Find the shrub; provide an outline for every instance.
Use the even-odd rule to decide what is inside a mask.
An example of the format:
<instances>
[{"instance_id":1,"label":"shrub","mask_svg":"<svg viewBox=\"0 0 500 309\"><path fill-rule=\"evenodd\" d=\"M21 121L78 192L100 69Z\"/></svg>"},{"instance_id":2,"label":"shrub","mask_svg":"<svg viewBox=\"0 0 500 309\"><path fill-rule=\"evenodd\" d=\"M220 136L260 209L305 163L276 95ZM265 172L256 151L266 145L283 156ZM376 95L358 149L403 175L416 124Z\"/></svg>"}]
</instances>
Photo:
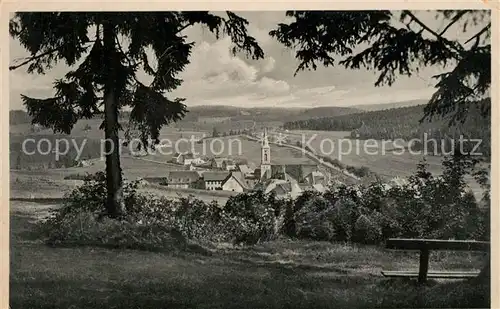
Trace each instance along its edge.
<instances>
[{"instance_id":1,"label":"shrub","mask_svg":"<svg viewBox=\"0 0 500 309\"><path fill-rule=\"evenodd\" d=\"M329 218L332 223L335 235L335 240L340 241L351 241L355 223L359 215L357 207L355 203L351 199L345 198L341 198L334 205L332 214Z\"/></svg>"},{"instance_id":2,"label":"shrub","mask_svg":"<svg viewBox=\"0 0 500 309\"><path fill-rule=\"evenodd\" d=\"M84 245L103 246L117 248L142 249L151 250L164 250L181 249L186 241L172 234L172 229L164 225L156 223L150 224L142 224L137 222L127 221L120 221L107 218L103 218L99 219L97 215L90 212L78 212L64 218L58 222L57 228L48 229L48 243L52 245Z\"/></svg>"},{"instance_id":3,"label":"shrub","mask_svg":"<svg viewBox=\"0 0 500 309\"><path fill-rule=\"evenodd\" d=\"M307 239L376 244L390 237L458 239L489 239L489 207L481 208L471 192L467 192L464 179L468 165L453 158L445 160L443 176L435 177L426 171L425 164L420 164L417 173L404 182L390 186L377 182L366 185L339 185L331 188L325 193L306 191L295 200L277 199L275 195L257 191L231 196L224 207L214 203L206 203L191 196L174 200L138 193L139 181L125 182L123 189L127 215L121 222L102 217L106 197L105 174L85 175L84 184L68 194L68 202L43 224L49 244L96 244L112 246L143 248L170 247L190 241L198 243L226 242L254 244L275 239L283 235ZM489 198L483 203L489 206Z\"/></svg>"},{"instance_id":4,"label":"shrub","mask_svg":"<svg viewBox=\"0 0 500 309\"><path fill-rule=\"evenodd\" d=\"M379 243L382 239L382 229L378 221L377 223L376 214L373 218L367 215L360 215L356 221L354 227L353 235L352 240L355 242L366 244L375 244Z\"/></svg>"},{"instance_id":5,"label":"shrub","mask_svg":"<svg viewBox=\"0 0 500 309\"><path fill-rule=\"evenodd\" d=\"M124 247L151 248L165 245L170 246L170 233L176 233L184 239L197 242L232 242L252 244L273 239L283 232L284 217L287 201L276 200L274 196L258 192L250 194L242 194L230 198L225 207L220 207L216 202L206 203L193 197L181 198L176 201L137 192L139 181L125 182L123 188L126 217L119 221L106 218L102 216L106 198L105 173L85 176L83 185L72 191L68 196L68 202L42 225L49 244L95 244Z\"/></svg>"},{"instance_id":6,"label":"shrub","mask_svg":"<svg viewBox=\"0 0 500 309\"><path fill-rule=\"evenodd\" d=\"M228 233L234 235L234 241L249 244L254 244L258 242L271 240L277 238L283 231L286 207L289 207L290 201L276 199L275 195L271 194L265 194L261 191L257 191L246 194L240 194L229 199L223 209L228 229Z\"/></svg>"},{"instance_id":7,"label":"shrub","mask_svg":"<svg viewBox=\"0 0 500 309\"><path fill-rule=\"evenodd\" d=\"M333 240L335 235L333 224L330 219L334 210L333 206L324 198L318 195L314 195L305 201L304 205L301 205L300 210L295 214L297 236L304 238L309 238L317 240Z\"/></svg>"}]
</instances>

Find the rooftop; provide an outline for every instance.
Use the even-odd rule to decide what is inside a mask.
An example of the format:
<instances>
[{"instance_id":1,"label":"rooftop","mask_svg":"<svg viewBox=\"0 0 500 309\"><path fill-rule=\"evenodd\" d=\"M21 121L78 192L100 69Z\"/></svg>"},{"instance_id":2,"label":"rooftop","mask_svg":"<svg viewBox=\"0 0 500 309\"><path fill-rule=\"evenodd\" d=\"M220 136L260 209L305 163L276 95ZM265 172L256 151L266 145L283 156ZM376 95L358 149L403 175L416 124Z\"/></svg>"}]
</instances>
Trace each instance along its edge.
<instances>
[{"instance_id":1,"label":"rooftop","mask_svg":"<svg viewBox=\"0 0 500 309\"><path fill-rule=\"evenodd\" d=\"M226 179L230 174L229 172L218 172L208 171L203 173L203 179L206 181L222 181Z\"/></svg>"},{"instance_id":2,"label":"rooftop","mask_svg":"<svg viewBox=\"0 0 500 309\"><path fill-rule=\"evenodd\" d=\"M167 172L167 177L166 175L167 180L171 183L188 183L193 182L199 179L200 177L199 173L196 171L187 171L180 170L176 171L171 171Z\"/></svg>"}]
</instances>

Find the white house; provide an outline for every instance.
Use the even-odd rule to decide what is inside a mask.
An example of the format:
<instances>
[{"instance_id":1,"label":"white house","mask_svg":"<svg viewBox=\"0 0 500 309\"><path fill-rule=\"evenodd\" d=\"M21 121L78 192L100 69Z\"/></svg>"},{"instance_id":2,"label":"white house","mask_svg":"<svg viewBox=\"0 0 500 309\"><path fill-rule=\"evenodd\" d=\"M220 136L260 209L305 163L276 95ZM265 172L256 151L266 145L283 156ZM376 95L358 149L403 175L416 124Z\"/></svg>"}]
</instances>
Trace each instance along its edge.
<instances>
[{"instance_id":1,"label":"white house","mask_svg":"<svg viewBox=\"0 0 500 309\"><path fill-rule=\"evenodd\" d=\"M233 172L223 181L222 186L222 190L227 191L239 192L243 192L248 189L247 184L246 184L242 174L239 172Z\"/></svg>"},{"instance_id":2,"label":"white house","mask_svg":"<svg viewBox=\"0 0 500 309\"><path fill-rule=\"evenodd\" d=\"M225 180L230 176L230 172L221 171L223 172L216 172L208 171L203 173L203 177L204 185L206 190L222 190L222 186Z\"/></svg>"},{"instance_id":3,"label":"white house","mask_svg":"<svg viewBox=\"0 0 500 309\"><path fill-rule=\"evenodd\" d=\"M168 187L177 188L189 188L194 186L196 182L200 179L200 175L195 171L169 171L166 177L165 182Z\"/></svg>"}]
</instances>

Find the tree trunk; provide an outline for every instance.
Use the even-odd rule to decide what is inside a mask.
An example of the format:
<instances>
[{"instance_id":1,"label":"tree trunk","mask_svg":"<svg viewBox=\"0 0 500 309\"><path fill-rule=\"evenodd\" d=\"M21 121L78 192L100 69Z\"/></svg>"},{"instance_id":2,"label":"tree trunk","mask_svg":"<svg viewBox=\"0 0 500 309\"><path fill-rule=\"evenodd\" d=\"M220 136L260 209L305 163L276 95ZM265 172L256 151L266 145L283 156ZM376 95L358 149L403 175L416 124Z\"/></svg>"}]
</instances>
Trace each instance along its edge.
<instances>
[{"instance_id":1,"label":"tree trunk","mask_svg":"<svg viewBox=\"0 0 500 309\"><path fill-rule=\"evenodd\" d=\"M110 217L117 218L125 214L125 206L123 201L122 182L122 177L120 163L120 148L118 132L118 106L115 92L116 70L116 64L117 60L114 52L115 46L115 34L114 25L106 22L103 25L103 36L104 58L109 62L102 65L106 66L106 81L104 90L105 132L106 170L107 199L106 204L107 213Z\"/></svg>"}]
</instances>

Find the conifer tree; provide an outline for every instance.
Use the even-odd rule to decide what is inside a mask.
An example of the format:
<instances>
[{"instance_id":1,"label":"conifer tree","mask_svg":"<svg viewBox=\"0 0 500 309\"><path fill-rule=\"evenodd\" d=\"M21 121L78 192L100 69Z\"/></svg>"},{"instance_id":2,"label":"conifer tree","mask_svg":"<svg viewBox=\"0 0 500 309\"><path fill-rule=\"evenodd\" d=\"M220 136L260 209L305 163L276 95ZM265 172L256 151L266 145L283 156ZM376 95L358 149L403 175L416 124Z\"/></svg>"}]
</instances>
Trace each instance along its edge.
<instances>
[{"instance_id":1,"label":"conifer tree","mask_svg":"<svg viewBox=\"0 0 500 309\"><path fill-rule=\"evenodd\" d=\"M106 140L106 172L107 198L106 207L109 217L119 217L126 212L122 199L122 177L120 161L118 133L121 128L118 121L120 112L126 107L131 108L129 119L141 128L143 139L148 136L148 146L158 142L159 133L162 126L181 119L187 111L183 98L169 98L168 93L177 88L183 81L176 76L188 65L193 43L188 41L182 30L197 24L203 25L216 35L228 35L234 44L233 53L243 52L255 59L263 58L263 52L253 37L247 34L247 20L229 11L222 17L206 12L17 12L10 22L10 35L19 41L31 56L9 67L11 71L25 66L28 73L44 74L58 62L64 62L71 70L61 79L54 81L55 97L47 98L34 98L22 95L23 102L34 123L68 134L79 119L102 116L104 120L101 126ZM153 78L149 85L140 81L136 75L140 69Z\"/></svg>"}]
</instances>

